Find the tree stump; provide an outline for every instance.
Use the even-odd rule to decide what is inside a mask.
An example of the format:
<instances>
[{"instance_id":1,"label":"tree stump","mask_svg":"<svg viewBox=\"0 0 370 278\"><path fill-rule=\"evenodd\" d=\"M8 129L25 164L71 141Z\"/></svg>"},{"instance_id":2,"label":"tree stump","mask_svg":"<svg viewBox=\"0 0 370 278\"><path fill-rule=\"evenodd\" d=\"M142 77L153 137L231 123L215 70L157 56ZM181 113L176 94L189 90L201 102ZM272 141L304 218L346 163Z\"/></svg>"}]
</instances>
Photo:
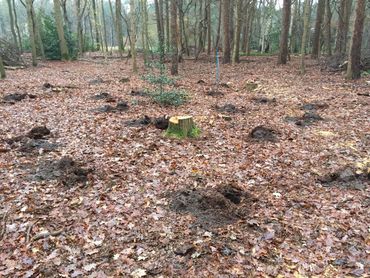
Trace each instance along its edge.
<instances>
[{"instance_id":1,"label":"tree stump","mask_svg":"<svg viewBox=\"0 0 370 278\"><path fill-rule=\"evenodd\" d=\"M169 124L168 128L166 132L166 135L170 137L182 138L189 137L196 137L199 135L200 131L195 125L192 116L174 116L169 119Z\"/></svg>"}]
</instances>

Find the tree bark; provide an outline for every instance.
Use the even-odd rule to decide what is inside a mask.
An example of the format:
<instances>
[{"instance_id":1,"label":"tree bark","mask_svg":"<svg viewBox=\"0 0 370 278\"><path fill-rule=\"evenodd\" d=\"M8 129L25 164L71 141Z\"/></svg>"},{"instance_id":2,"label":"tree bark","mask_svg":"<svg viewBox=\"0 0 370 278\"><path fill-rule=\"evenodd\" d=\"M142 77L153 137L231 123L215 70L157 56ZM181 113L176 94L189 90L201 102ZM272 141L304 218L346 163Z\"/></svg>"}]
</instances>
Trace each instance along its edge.
<instances>
[{"instance_id":1,"label":"tree bark","mask_svg":"<svg viewBox=\"0 0 370 278\"><path fill-rule=\"evenodd\" d=\"M311 56L313 59L317 59L319 57L320 51L320 45L321 45L320 41L321 29L323 18L325 11L325 0L319 0L317 6L316 20L315 24L315 28L313 38L313 43L312 41L313 46Z\"/></svg>"},{"instance_id":2,"label":"tree bark","mask_svg":"<svg viewBox=\"0 0 370 278\"><path fill-rule=\"evenodd\" d=\"M230 34L230 25L229 27L230 19L230 0L221 0L222 2L222 17L223 37L223 63L228 65L231 61L231 55Z\"/></svg>"},{"instance_id":3,"label":"tree bark","mask_svg":"<svg viewBox=\"0 0 370 278\"><path fill-rule=\"evenodd\" d=\"M37 59L36 44L34 30L34 16L33 1L31 0L26 0L27 20L29 36L30 46L31 44L32 60L32 64L33 66L37 66Z\"/></svg>"},{"instance_id":4,"label":"tree bark","mask_svg":"<svg viewBox=\"0 0 370 278\"><path fill-rule=\"evenodd\" d=\"M171 0L170 4L171 18L171 44L172 60L171 71L171 75L178 75L178 38L177 17L177 5L176 0Z\"/></svg>"},{"instance_id":5,"label":"tree bark","mask_svg":"<svg viewBox=\"0 0 370 278\"><path fill-rule=\"evenodd\" d=\"M278 59L278 64L286 64L288 59L288 41L290 24L291 10L291 0L284 0L283 7L283 12L282 29L280 37L280 41L279 46L280 49Z\"/></svg>"},{"instance_id":6,"label":"tree bark","mask_svg":"<svg viewBox=\"0 0 370 278\"><path fill-rule=\"evenodd\" d=\"M131 45L130 47L132 56L133 64L133 72L136 73L137 71L137 63L136 44L136 9L135 0L130 0L130 11L131 39Z\"/></svg>"},{"instance_id":7,"label":"tree bark","mask_svg":"<svg viewBox=\"0 0 370 278\"><path fill-rule=\"evenodd\" d=\"M10 27L13 38L14 45L17 47L19 47L18 41L15 28L14 17L12 6L12 2L11 0L7 0L8 10L9 13Z\"/></svg>"},{"instance_id":8,"label":"tree bark","mask_svg":"<svg viewBox=\"0 0 370 278\"><path fill-rule=\"evenodd\" d=\"M157 32L159 44L160 59L160 63L163 64L164 62L164 38L163 29L162 24L163 26L163 20L162 22L161 17L160 6L158 0L154 0L155 6L156 18Z\"/></svg>"},{"instance_id":9,"label":"tree bark","mask_svg":"<svg viewBox=\"0 0 370 278\"><path fill-rule=\"evenodd\" d=\"M6 78L6 74L3 61L1 54L0 56L0 77L1 79L5 79Z\"/></svg>"},{"instance_id":10,"label":"tree bark","mask_svg":"<svg viewBox=\"0 0 370 278\"><path fill-rule=\"evenodd\" d=\"M19 27L18 22L17 12L17 8L15 4L15 0L12 0L12 4L14 15L14 20L15 26L17 33L18 41L21 54L23 51L22 37L21 36Z\"/></svg>"},{"instance_id":11,"label":"tree bark","mask_svg":"<svg viewBox=\"0 0 370 278\"><path fill-rule=\"evenodd\" d=\"M301 48L301 70L300 68L301 74L305 74L305 58L307 41L310 18L310 12L311 0L305 0L304 9L304 24L302 37Z\"/></svg>"},{"instance_id":12,"label":"tree bark","mask_svg":"<svg viewBox=\"0 0 370 278\"><path fill-rule=\"evenodd\" d=\"M116 0L116 11L115 15L116 23L115 21L116 29L116 38L118 46L119 52L120 57L122 57L124 48L123 41L122 22L121 17L121 0Z\"/></svg>"},{"instance_id":13,"label":"tree bark","mask_svg":"<svg viewBox=\"0 0 370 278\"><path fill-rule=\"evenodd\" d=\"M362 42L363 32L365 17L366 4L365 0L358 0L357 3L356 13L356 17L354 25L353 33L350 50L349 61L347 69L347 79L357 79L361 77L361 48Z\"/></svg>"},{"instance_id":14,"label":"tree bark","mask_svg":"<svg viewBox=\"0 0 370 278\"><path fill-rule=\"evenodd\" d=\"M233 52L232 61L234 64L240 62L240 37L241 33L242 17L242 7L243 1L241 0L235 0L237 1L236 6L236 12L235 10L236 18L236 26L234 34L234 45Z\"/></svg>"},{"instance_id":15,"label":"tree bark","mask_svg":"<svg viewBox=\"0 0 370 278\"><path fill-rule=\"evenodd\" d=\"M97 13L96 0L91 0L93 12L94 24L95 34L96 48L99 52L100 48L100 40L99 29L98 18Z\"/></svg>"},{"instance_id":16,"label":"tree bark","mask_svg":"<svg viewBox=\"0 0 370 278\"><path fill-rule=\"evenodd\" d=\"M104 2L105 1L101 0L100 4L101 6L101 12L102 16L101 17L103 28L103 36L105 47L105 52L108 53L108 44L107 33L106 18L105 13Z\"/></svg>"},{"instance_id":17,"label":"tree bark","mask_svg":"<svg viewBox=\"0 0 370 278\"><path fill-rule=\"evenodd\" d=\"M208 0L207 3L206 12L207 10L207 42L208 40L207 49L207 55L209 55L211 54L212 42L211 33L212 35L211 22L212 24L211 17L211 0Z\"/></svg>"},{"instance_id":18,"label":"tree bark","mask_svg":"<svg viewBox=\"0 0 370 278\"><path fill-rule=\"evenodd\" d=\"M60 0L53 0L54 8L54 13L56 24L59 41L59 43L61 54L61 59L64 60L68 60L69 58L69 54L67 45L64 32L62 15L61 11L61 7Z\"/></svg>"},{"instance_id":19,"label":"tree bark","mask_svg":"<svg viewBox=\"0 0 370 278\"><path fill-rule=\"evenodd\" d=\"M165 5L166 21L166 48L169 53L170 50L170 24L169 7L169 1L173 1L171 0L163 0L165 1Z\"/></svg>"},{"instance_id":20,"label":"tree bark","mask_svg":"<svg viewBox=\"0 0 370 278\"><path fill-rule=\"evenodd\" d=\"M331 19L332 15L330 7L330 0L325 0L325 46L328 56L330 56L332 55L331 36Z\"/></svg>"},{"instance_id":21,"label":"tree bark","mask_svg":"<svg viewBox=\"0 0 370 278\"><path fill-rule=\"evenodd\" d=\"M338 55L345 55L346 53L347 47L347 39L349 26L349 22L352 3L352 0L341 0L339 10L338 18L337 35L335 49L335 54Z\"/></svg>"}]
</instances>

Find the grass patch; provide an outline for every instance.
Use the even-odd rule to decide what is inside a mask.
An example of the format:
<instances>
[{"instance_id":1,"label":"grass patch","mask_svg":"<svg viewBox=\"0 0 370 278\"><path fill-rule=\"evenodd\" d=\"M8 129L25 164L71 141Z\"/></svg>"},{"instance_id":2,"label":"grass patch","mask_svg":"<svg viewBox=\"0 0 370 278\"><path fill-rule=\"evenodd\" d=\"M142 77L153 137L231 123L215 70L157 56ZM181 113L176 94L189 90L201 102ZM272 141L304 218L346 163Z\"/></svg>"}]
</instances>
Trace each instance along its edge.
<instances>
[{"instance_id":1,"label":"grass patch","mask_svg":"<svg viewBox=\"0 0 370 278\"><path fill-rule=\"evenodd\" d=\"M189 133L185 134L182 130L174 128L170 128L167 130L166 130L164 134L166 137L179 139L190 138L196 138L200 136L201 132L201 130L197 127L193 127L190 131Z\"/></svg>"}]
</instances>

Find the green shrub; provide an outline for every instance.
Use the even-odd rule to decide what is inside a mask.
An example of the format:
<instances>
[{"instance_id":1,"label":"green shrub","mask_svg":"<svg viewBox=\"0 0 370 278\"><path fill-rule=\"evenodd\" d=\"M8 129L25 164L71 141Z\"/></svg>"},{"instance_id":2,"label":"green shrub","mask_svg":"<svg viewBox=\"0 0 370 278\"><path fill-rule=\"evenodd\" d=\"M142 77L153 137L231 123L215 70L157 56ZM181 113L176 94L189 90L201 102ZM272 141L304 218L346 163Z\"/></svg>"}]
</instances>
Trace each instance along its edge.
<instances>
[{"instance_id":1,"label":"green shrub","mask_svg":"<svg viewBox=\"0 0 370 278\"><path fill-rule=\"evenodd\" d=\"M152 84L169 85L173 85L175 84L175 80L165 75L158 75L148 74L144 76L143 77L142 79Z\"/></svg>"},{"instance_id":2,"label":"green shrub","mask_svg":"<svg viewBox=\"0 0 370 278\"><path fill-rule=\"evenodd\" d=\"M188 97L187 93L184 91L173 90L171 91L162 91L164 92L158 91L151 94L153 101L161 105L168 106L179 106L183 104L187 101Z\"/></svg>"},{"instance_id":3,"label":"green shrub","mask_svg":"<svg viewBox=\"0 0 370 278\"><path fill-rule=\"evenodd\" d=\"M42 17L42 25L41 36L44 48L45 55L47 59L56 60L61 60L61 55L57 30L54 18L51 16L43 14ZM71 59L76 59L78 51L76 41L70 33L66 29L64 30L68 48L69 50L69 55Z\"/></svg>"}]
</instances>

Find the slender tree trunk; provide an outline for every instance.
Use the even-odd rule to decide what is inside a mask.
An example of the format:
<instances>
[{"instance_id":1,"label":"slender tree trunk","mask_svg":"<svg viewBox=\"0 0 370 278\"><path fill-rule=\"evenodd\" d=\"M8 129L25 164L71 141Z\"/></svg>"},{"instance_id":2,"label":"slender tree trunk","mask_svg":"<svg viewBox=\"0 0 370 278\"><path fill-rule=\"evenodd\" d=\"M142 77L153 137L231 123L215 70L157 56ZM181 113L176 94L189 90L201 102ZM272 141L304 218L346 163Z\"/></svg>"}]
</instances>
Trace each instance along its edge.
<instances>
[{"instance_id":1,"label":"slender tree trunk","mask_svg":"<svg viewBox=\"0 0 370 278\"><path fill-rule=\"evenodd\" d=\"M137 63L136 44L136 9L135 0L130 0L130 18L131 32L130 37L131 35L131 45L130 47L132 56L133 64L133 72L136 73L137 71Z\"/></svg>"},{"instance_id":2,"label":"slender tree trunk","mask_svg":"<svg viewBox=\"0 0 370 278\"><path fill-rule=\"evenodd\" d=\"M331 36L331 17L332 17L330 5L330 0L325 0L325 47L328 55L330 56L332 55Z\"/></svg>"},{"instance_id":3,"label":"slender tree trunk","mask_svg":"<svg viewBox=\"0 0 370 278\"><path fill-rule=\"evenodd\" d=\"M337 33L335 49L335 54L338 55L345 55L346 53L347 40L349 25L350 14L351 12L352 0L341 0L339 9L338 20Z\"/></svg>"},{"instance_id":4,"label":"slender tree trunk","mask_svg":"<svg viewBox=\"0 0 370 278\"><path fill-rule=\"evenodd\" d=\"M31 47L32 57L32 64L33 66L37 66L37 59L36 44L34 30L34 16L33 1L31 0L26 0L27 18L28 25L29 39Z\"/></svg>"},{"instance_id":5,"label":"slender tree trunk","mask_svg":"<svg viewBox=\"0 0 370 278\"><path fill-rule=\"evenodd\" d=\"M210 55L211 53L212 45L212 41L211 34L212 36L211 22L212 24L211 17L211 0L208 0L207 3L207 8L206 6L207 14L207 43L208 41L207 48L207 55Z\"/></svg>"},{"instance_id":6,"label":"slender tree trunk","mask_svg":"<svg viewBox=\"0 0 370 278\"><path fill-rule=\"evenodd\" d=\"M34 31L35 39L37 43L36 48L39 54L42 58L44 61L46 58L44 48L40 31L41 30L40 26L42 26L41 19L41 13L40 10L38 14L37 15L34 11L34 15L35 15L33 23L34 23Z\"/></svg>"},{"instance_id":7,"label":"slender tree trunk","mask_svg":"<svg viewBox=\"0 0 370 278\"><path fill-rule=\"evenodd\" d=\"M313 45L311 57L316 60L319 56L320 52L320 45L321 45L320 41L321 29L323 18L325 11L325 0L319 0L317 6L316 20L315 24L315 28L313 38Z\"/></svg>"},{"instance_id":8,"label":"slender tree trunk","mask_svg":"<svg viewBox=\"0 0 370 278\"><path fill-rule=\"evenodd\" d=\"M251 51L250 43L252 30L253 30L254 17L256 12L256 6L257 0L254 0L251 5L249 10L248 23L246 31L247 32L246 41L246 52L248 56L250 55Z\"/></svg>"},{"instance_id":9,"label":"slender tree trunk","mask_svg":"<svg viewBox=\"0 0 370 278\"><path fill-rule=\"evenodd\" d=\"M148 54L149 48L148 41L149 43L148 28L148 17L147 4L147 0L141 0L142 8L142 12L143 28L142 32L144 55L144 62L146 63L148 60Z\"/></svg>"},{"instance_id":10,"label":"slender tree trunk","mask_svg":"<svg viewBox=\"0 0 370 278\"><path fill-rule=\"evenodd\" d=\"M222 0L222 15L223 35L223 64L227 64L231 62L231 54L230 35L230 27L229 25L230 21L229 16L230 18L230 0Z\"/></svg>"},{"instance_id":11,"label":"slender tree trunk","mask_svg":"<svg viewBox=\"0 0 370 278\"><path fill-rule=\"evenodd\" d=\"M95 0L91 0L93 12L94 24L95 33L96 49L99 50L100 50L100 44L99 27L97 13L96 2Z\"/></svg>"},{"instance_id":12,"label":"slender tree trunk","mask_svg":"<svg viewBox=\"0 0 370 278\"><path fill-rule=\"evenodd\" d=\"M12 5L12 1L11 0L7 0L8 10L9 13L10 27L13 38L14 45L17 47L19 47L18 41L15 28L14 17Z\"/></svg>"},{"instance_id":13,"label":"slender tree trunk","mask_svg":"<svg viewBox=\"0 0 370 278\"><path fill-rule=\"evenodd\" d=\"M305 58L307 41L309 25L310 21L310 12L311 0L305 0L304 9L304 23L302 39L301 48L301 74L305 74Z\"/></svg>"},{"instance_id":14,"label":"slender tree trunk","mask_svg":"<svg viewBox=\"0 0 370 278\"><path fill-rule=\"evenodd\" d=\"M59 41L60 48L61 54L61 59L64 60L68 60L69 58L69 54L67 45L64 32L62 15L61 10L60 0L53 0L54 6L54 13L56 24Z\"/></svg>"},{"instance_id":15,"label":"slender tree trunk","mask_svg":"<svg viewBox=\"0 0 370 278\"><path fill-rule=\"evenodd\" d=\"M104 4L104 0L101 0L100 6L101 4L101 8L102 18L101 16L103 28L103 33L105 48L107 53L109 52L108 47L107 29L106 18Z\"/></svg>"},{"instance_id":16,"label":"slender tree trunk","mask_svg":"<svg viewBox=\"0 0 370 278\"><path fill-rule=\"evenodd\" d=\"M169 7L169 1L173 1L171 0L163 0L165 1L165 5L166 21L166 49L168 53L170 50L170 24Z\"/></svg>"},{"instance_id":17,"label":"slender tree trunk","mask_svg":"<svg viewBox=\"0 0 370 278\"><path fill-rule=\"evenodd\" d=\"M224 0L220 0L219 5L218 23L217 30L217 34L216 38L215 49L218 49L221 35L222 16L222 1Z\"/></svg>"},{"instance_id":18,"label":"slender tree trunk","mask_svg":"<svg viewBox=\"0 0 370 278\"><path fill-rule=\"evenodd\" d=\"M278 64L286 64L288 59L288 46L289 30L290 26L291 8L291 0L284 0L283 7L283 14L282 29L280 37L280 49L278 59Z\"/></svg>"},{"instance_id":19,"label":"slender tree trunk","mask_svg":"<svg viewBox=\"0 0 370 278\"><path fill-rule=\"evenodd\" d=\"M353 33L350 50L349 61L347 71L347 79L357 79L361 77L361 49L363 33L364 23L365 19L366 1L364 0L358 0L357 3L356 13L356 17L354 25Z\"/></svg>"},{"instance_id":20,"label":"slender tree trunk","mask_svg":"<svg viewBox=\"0 0 370 278\"><path fill-rule=\"evenodd\" d=\"M4 79L6 78L6 74L3 62L2 56L0 54L0 79Z\"/></svg>"},{"instance_id":21,"label":"slender tree trunk","mask_svg":"<svg viewBox=\"0 0 370 278\"><path fill-rule=\"evenodd\" d=\"M14 20L15 26L17 33L18 41L21 54L23 51L22 37L21 36L19 26L18 24L17 9L15 2L15 0L12 0L12 4L14 15Z\"/></svg>"},{"instance_id":22,"label":"slender tree trunk","mask_svg":"<svg viewBox=\"0 0 370 278\"><path fill-rule=\"evenodd\" d=\"M160 63L163 64L164 62L164 37L163 30L162 26L163 22L161 19L160 5L159 4L158 0L154 0L155 6L156 18L157 30L159 45L160 59Z\"/></svg>"},{"instance_id":23,"label":"slender tree trunk","mask_svg":"<svg viewBox=\"0 0 370 278\"><path fill-rule=\"evenodd\" d=\"M63 15L64 21L67 27L67 31L69 35L72 31L72 24L68 17L67 8L67 0L62 0L61 2L63 13Z\"/></svg>"},{"instance_id":24,"label":"slender tree trunk","mask_svg":"<svg viewBox=\"0 0 370 278\"><path fill-rule=\"evenodd\" d=\"M239 54L240 46L240 37L241 33L242 17L242 7L243 1L241 0L235 0L237 1L236 6L236 12L235 10L236 18L236 26L234 34L234 45L233 52L232 61L234 64L240 62L240 52Z\"/></svg>"},{"instance_id":25,"label":"slender tree trunk","mask_svg":"<svg viewBox=\"0 0 370 278\"><path fill-rule=\"evenodd\" d=\"M178 38L177 17L177 0L172 0L170 1L171 21L171 50L172 58L171 75L178 75Z\"/></svg>"},{"instance_id":26,"label":"slender tree trunk","mask_svg":"<svg viewBox=\"0 0 370 278\"><path fill-rule=\"evenodd\" d=\"M123 36L122 27L121 12L122 8L121 7L121 0L116 0L116 12L115 16L116 22L115 21L116 29L116 38L118 46L119 54L121 58L123 55L124 46L123 43Z\"/></svg>"}]
</instances>

